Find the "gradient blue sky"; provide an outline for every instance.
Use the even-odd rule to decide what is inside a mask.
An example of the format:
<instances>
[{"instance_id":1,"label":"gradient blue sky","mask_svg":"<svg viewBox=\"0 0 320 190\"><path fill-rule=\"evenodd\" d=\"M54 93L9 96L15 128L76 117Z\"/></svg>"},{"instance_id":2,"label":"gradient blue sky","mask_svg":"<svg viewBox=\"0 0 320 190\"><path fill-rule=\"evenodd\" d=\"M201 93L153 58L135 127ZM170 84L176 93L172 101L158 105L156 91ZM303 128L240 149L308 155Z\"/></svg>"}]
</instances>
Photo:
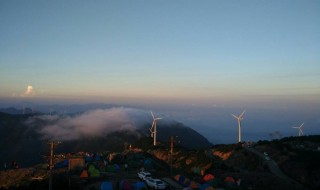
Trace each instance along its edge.
<instances>
[{"instance_id":1,"label":"gradient blue sky","mask_svg":"<svg viewBox=\"0 0 320 190\"><path fill-rule=\"evenodd\" d=\"M49 102L76 102L80 103L95 102L142 105L196 127L208 136L214 131L208 132L208 127L225 128L236 136L235 123L230 116L231 112L238 113L247 108L245 133L261 131L273 130L298 125L304 120L311 129L309 133L319 133L320 113L320 1L290 0L234 0L224 1L166 0L152 1L148 0L104 1L33 1L1 0L0 5L0 99L2 103L23 101L44 103ZM263 122L261 129L256 127L259 122ZM295 134L296 130L288 133Z\"/></svg>"}]
</instances>

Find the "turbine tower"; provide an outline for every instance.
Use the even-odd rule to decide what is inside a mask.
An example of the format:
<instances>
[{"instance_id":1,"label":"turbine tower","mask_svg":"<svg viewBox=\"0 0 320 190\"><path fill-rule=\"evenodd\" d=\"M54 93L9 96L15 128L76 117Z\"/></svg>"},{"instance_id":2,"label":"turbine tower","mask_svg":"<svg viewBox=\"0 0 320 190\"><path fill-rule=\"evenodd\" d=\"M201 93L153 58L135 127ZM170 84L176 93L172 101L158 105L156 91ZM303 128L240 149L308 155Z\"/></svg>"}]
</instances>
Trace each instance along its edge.
<instances>
[{"instance_id":1,"label":"turbine tower","mask_svg":"<svg viewBox=\"0 0 320 190\"><path fill-rule=\"evenodd\" d=\"M151 137L153 137L154 142L153 143L154 147L156 144L156 135L157 131L156 128L157 120L163 119L161 118L155 118L153 113L151 110L151 114L153 118L153 122L151 128L150 127Z\"/></svg>"},{"instance_id":2,"label":"turbine tower","mask_svg":"<svg viewBox=\"0 0 320 190\"><path fill-rule=\"evenodd\" d=\"M241 121L243 120L243 116L245 112L245 110L238 116L237 116L233 114L232 115L233 117L237 119L238 123L238 141L240 144L241 140Z\"/></svg>"},{"instance_id":3,"label":"turbine tower","mask_svg":"<svg viewBox=\"0 0 320 190\"><path fill-rule=\"evenodd\" d=\"M299 126L301 127L291 127L294 128L298 129L298 135L299 137L303 135L302 126L303 128L304 123L303 123Z\"/></svg>"}]
</instances>

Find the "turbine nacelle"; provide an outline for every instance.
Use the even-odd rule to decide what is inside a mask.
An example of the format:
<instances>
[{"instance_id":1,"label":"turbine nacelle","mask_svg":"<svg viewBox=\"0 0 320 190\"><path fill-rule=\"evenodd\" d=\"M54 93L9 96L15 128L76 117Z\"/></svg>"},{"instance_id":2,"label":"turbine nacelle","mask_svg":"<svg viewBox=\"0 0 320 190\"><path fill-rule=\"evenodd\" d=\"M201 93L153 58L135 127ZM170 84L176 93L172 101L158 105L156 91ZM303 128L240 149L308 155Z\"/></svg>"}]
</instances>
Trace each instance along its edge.
<instances>
[{"instance_id":1,"label":"turbine nacelle","mask_svg":"<svg viewBox=\"0 0 320 190\"><path fill-rule=\"evenodd\" d=\"M246 111L245 109L239 116L237 116L233 114L231 115L238 120L241 120L239 121L243 120L243 116Z\"/></svg>"},{"instance_id":2,"label":"turbine nacelle","mask_svg":"<svg viewBox=\"0 0 320 190\"><path fill-rule=\"evenodd\" d=\"M294 128L298 129L298 135L301 136L303 135L303 131L302 130L304 123L303 123L299 126L301 127L291 127Z\"/></svg>"}]
</instances>

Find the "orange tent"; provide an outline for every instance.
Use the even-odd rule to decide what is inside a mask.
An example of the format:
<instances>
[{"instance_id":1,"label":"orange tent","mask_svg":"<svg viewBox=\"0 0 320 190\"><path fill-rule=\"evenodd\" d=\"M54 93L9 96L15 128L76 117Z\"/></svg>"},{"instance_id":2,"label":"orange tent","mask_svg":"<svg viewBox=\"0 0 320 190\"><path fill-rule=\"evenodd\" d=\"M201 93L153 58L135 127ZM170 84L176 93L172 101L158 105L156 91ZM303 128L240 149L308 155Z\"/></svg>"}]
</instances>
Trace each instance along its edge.
<instances>
[{"instance_id":1,"label":"orange tent","mask_svg":"<svg viewBox=\"0 0 320 190\"><path fill-rule=\"evenodd\" d=\"M87 170L83 170L80 176L80 178L88 178L88 174Z\"/></svg>"},{"instance_id":2,"label":"orange tent","mask_svg":"<svg viewBox=\"0 0 320 190\"><path fill-rule=\"evenodd\" d=\"M214 175L210 174L207 174L203 177L203 181L207 182L208 181L213 180L215 178Z\"/></svg>"}]
</instances>

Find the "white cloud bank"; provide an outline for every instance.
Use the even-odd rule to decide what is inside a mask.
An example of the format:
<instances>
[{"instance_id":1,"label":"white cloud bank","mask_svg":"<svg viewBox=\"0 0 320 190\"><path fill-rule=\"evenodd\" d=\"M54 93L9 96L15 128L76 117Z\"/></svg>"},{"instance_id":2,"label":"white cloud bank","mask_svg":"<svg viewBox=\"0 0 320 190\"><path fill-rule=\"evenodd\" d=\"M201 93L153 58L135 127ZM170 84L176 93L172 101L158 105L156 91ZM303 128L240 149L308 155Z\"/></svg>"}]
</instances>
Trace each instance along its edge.
<instances>
[{"instance_id":1,"label":"white cloud bank","mask_svg":"<svg viewBox=\"0 0 320 190\"><path fill-rule=\"evenodd\" d=\"M133 130L140 126L139 124L145 120L146 116L146 112L137 109L127 108L113 108L104 110L100 109L92 111L87 112L77 116L71 117L69 116L61 118L61 117L54 115L37 116L33 118L29 121L29 124L35 124L36 121L44 121L44 123L51 123L41 128L39 132L43 137L47 139L64 140L74 140L86 136L95 136L104 135L113 132L121 130Z\"/></svg>"}]
</instances>

